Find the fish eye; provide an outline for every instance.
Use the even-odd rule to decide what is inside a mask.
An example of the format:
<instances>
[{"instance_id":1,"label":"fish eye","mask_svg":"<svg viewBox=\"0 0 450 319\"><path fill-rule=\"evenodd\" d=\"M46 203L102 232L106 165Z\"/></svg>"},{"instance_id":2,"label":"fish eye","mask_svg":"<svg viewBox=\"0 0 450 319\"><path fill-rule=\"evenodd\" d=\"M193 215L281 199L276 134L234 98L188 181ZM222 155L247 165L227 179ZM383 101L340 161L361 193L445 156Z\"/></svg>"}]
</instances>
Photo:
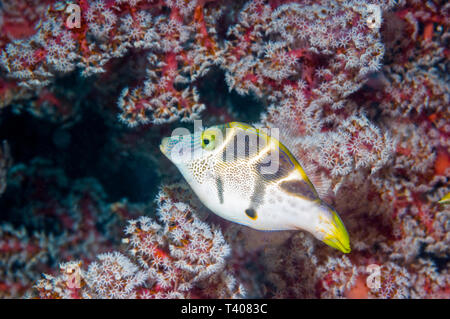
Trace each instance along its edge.
<instances>
[{"instance_id":1,"label":"fish eye","mask_svg":"<svg viewBox=\"0 0 450 319\"><path fill-rule=\"evenodd\" d=\"M203 149L209 150L213 150L215 147L216 137L215 132L210 130L207 130L202 133L201 141L201 145Z\"/></svg>"}]
</instances>

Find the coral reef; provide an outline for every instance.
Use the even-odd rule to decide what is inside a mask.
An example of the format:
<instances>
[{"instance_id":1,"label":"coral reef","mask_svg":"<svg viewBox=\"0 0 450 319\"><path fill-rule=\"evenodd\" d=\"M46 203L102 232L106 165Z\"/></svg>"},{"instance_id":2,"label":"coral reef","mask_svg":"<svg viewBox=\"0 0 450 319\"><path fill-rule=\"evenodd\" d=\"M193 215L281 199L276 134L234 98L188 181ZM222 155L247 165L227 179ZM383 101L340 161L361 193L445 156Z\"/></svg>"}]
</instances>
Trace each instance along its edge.
<instances>
[{"instance_id":1,"label":"coral reef","mask_svg":"<svg viewBox=\"0 0 450 319\"><path fill-rule=\"evenodd\" d=\"M309 287L319 297L422 298L448 298L449 214L448 208L438 205L436 201L448 191L449 166L448 123L449 115L448 104L449 94L447 69L448 55L445 46L448 41L448 7L437 2L424 9L416 3L402 2L399 9L385 13L385 22L379 34L384 38L386 54L379 72L361 79L366 85L340 101L338 108L322 91L319 98L305 99L296 87L283 92L284 103L273 104L263 119L269 125L281 126L285 122L290 126L288 133L298 146L298 152L312 171L318 172L333 190L332 200L338 211L342 212L352 238L353 252L348 256L331 257L320 249L305 261L304 254L285 257L287 263L296 267L288 273L308 272L315 276ZM287 288L292 279L280 264L275 277L268 280L276 286L278 297L311 297L304 286ZM370 290L366 284L371 265L379 265L381 286ZM275 256L269 255L271 259L281 258L276 251ZM423 23L425 27L421 34L419 28Z\"/></svg>"},{"instance_id":2,"label":"coral reef","mask_svg":"<svg viewBox=\"0 0 450 319\"><path fill-rule=\"evenodd\" d=\"M437 202L450 191L449 26L449 4L444 1L384 0L192 0L36 1L32 0L3 1L0 6L0 248L0 298L199 298L261 297L274 298L449 298L450 206ZM352 252L344 256L301 232L262 233L213 217L182 183L180 174L159 154L159 140L177 126L190 126L193 119L202 119L206 125L235 120L266 127L277 127L314 182L326 193L326 201L339 212L350 234Z\"/></svg>"},{"instance_id":3,"label":"coral reef","mask_svg":"<svg viewBox=\"0 0 450 319\"><path fill-rule=\"evenodd\" d=\"M169 197L168 193L161 191L158 195L158 214L161 224L146 216L128 221L123 242L128 244L127 256L118 251L99 254L97 260L91 263L86 271L81 269L80 262L73 261L60 265L62 274L55 277L47 275L34 286L38 291L38 296L42 298L138 298L142 299L157 298L185 298L202 297L223 298L238 297L245 294L243 287L238 284L230 272L225 271L225 258L231 252L219 229L212 229L206 224L201 222L189 206ZM75 275L79 276L74 283L71 277Z\"/></svg>"},{"instance_id":4,"label":"coral reef","mask_svg":"<svg viewBox=\"0 0 450 319\"><path fill-rule=\"evenodd\" d=\"M109 204L105 203L105 195L101 186L94 180L90 178L69 181L63 170L53 168L50 162L36 157L28 166L21 164L14 165L9 171L8 183L8 192L3 198L4 204L9 206L9 210L2 212L2 218L8 221L1 224L0 261L2 274L0 296L5 297L16 297L29 290L41 273L50 271L57 266L59 262L76 258L86 262L94 259L95 255L118 244L121 236L121 225L126 219L141 215L144 208L137 205L129 207L125 201Z\"/></svg>"}]
</instances>

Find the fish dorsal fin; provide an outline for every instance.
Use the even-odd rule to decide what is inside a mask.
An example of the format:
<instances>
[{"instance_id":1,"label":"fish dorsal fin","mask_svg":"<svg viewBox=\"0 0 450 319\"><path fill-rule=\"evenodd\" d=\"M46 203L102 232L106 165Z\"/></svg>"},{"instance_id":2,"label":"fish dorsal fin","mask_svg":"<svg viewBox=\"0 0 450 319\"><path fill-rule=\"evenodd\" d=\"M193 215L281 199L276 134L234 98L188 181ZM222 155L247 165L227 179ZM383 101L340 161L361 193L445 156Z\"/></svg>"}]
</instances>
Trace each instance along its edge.
<instances>
[{"instance_id":1,"label":"fish dorsal fin","mask_svg":"<svg viewBox=\"0 0 450 319\"><path fill-rule=\"evenodd\" d=\"M311 176L310 179L311 182L314 186L320 198L324 201L330 204L333 196L333 193L331 187L331 180L320 174L316 173L313 173L308 176ZM312 164L308 166L312 167ZM312 170L312 168L309 169Z\"/></svg>"},{"instance_id":2,"label":"fish dorsal fin","mask_svg":"<svg viewBox=\"0 0 450 319\"><path fill-rule=\"evenodd\" d=\"M309 160L305 157L304 153L300 152L300 148L298 144L298 139L296 131L291 125L287 123L282 124L278 125L278 138L279 142L283 144L295 158L300 165L310 181L313 185L319 197L326 202L330 202L333 194L331 188L331 181L327 178L317 172L317 167ZM276 127L275 125L270 128Z\"/></svg>"}]
</instances>

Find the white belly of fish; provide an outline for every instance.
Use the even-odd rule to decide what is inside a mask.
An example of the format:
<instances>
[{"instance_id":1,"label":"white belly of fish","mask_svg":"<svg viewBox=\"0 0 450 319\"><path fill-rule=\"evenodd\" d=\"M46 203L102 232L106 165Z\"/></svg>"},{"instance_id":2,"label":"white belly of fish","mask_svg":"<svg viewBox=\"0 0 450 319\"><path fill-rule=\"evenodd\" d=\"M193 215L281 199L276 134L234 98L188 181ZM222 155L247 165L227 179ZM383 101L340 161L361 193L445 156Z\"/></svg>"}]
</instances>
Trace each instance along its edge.
<instances>
[{"instance_id":1,"label":"white belly of fish","mask_svg":"<svg viewBox=\"0 0 450 319\"><path fill-rule=\"evenodd\" d=\"M201 201L213 212L221 217L230 221L248 226L254 229L272 231L277 230L294 230L303 229L312 232L315 228L316 222L315 209L315 203L309 200L287 194L279 189L277 185L270 185L266 188L263 201L255 207L251 207L252 205L250 197L251 191L243 192L242 191L225 187L222 200L220 200L215 183L211 181L199 184L192 180L187 180ZM246 210L250 208L254 209L256 214L255 218L248 217Z\"/></svg>"}]
</instances>

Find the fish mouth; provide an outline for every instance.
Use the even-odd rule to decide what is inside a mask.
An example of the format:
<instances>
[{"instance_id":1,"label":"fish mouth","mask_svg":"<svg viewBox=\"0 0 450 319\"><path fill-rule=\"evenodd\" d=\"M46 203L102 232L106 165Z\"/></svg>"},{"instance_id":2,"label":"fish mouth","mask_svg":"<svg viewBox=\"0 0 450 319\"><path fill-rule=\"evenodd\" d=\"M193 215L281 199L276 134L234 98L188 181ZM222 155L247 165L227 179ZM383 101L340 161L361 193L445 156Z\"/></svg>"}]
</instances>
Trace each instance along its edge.
<instances>
[{"instance_id":1,"label":"fish mouth","mask_svg":"<svg viewBox=\"0 0 450 319\"><path fill-rule=\"evenodd\" d=\"M351 251L349 236L347 231L342 221L336 212L332 211L332 226L329 232L325 236L322 240L323 242L332 247L339 250L344 253L350 253Z\"/></svg>"},{"instance_id":2,"label":"fish mouth","mask_svg":"<svg viewBox=\"0 0 450 319\"><path fill-rule=\"evenodd\" d=\"M161 141L161 143L159 147L162 153L167 157L169 157L168 155L168 151L167 147L169 140L169 138L168 137L164 137Z\"/></svg>"}]
</instances>

